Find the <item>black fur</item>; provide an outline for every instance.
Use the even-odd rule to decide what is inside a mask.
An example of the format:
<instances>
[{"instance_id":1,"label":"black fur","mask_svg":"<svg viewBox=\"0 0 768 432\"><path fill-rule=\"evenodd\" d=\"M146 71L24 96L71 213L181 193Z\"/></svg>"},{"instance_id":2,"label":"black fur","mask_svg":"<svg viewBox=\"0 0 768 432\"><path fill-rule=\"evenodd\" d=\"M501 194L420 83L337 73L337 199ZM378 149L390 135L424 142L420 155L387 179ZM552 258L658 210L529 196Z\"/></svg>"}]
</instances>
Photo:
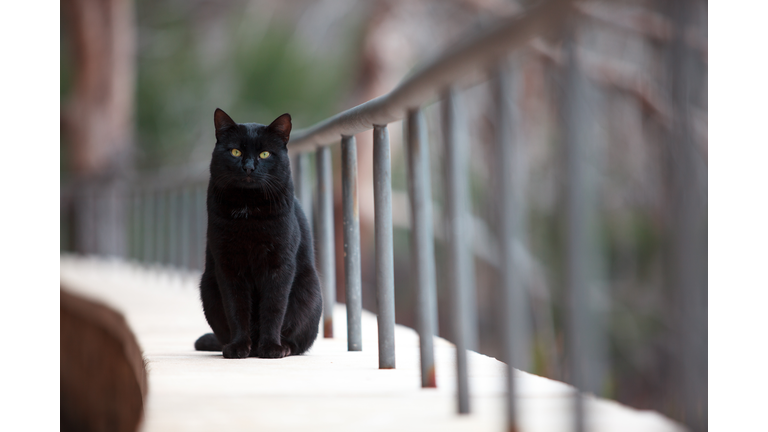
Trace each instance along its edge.
<instances>
[{"instance_id":1,"label":"black fur","mask_svg":"<svg viewBox=\"0 0 768 432\"><path fill-rule=\"evenodd\" d=\"M208 219L205 269L200 284L201 297L205 316L214 333L201 336L195 343L196 350L213 351L221 350L225 358L243 358L249 356L272 358L303 354L311 347L317 336L322 307L319 279L314 265L313 244L306 218L295 197L286 145L290 135L291 123L289 114L282 115L268 126L254 123L238 124L218 108L214 115L217 141L212 155L207 200ZM231 155L232 148L241 151L239 156ZM260 154L266 151L270 153L269 157L261 159Z\"/></svg>"}]
</instances>

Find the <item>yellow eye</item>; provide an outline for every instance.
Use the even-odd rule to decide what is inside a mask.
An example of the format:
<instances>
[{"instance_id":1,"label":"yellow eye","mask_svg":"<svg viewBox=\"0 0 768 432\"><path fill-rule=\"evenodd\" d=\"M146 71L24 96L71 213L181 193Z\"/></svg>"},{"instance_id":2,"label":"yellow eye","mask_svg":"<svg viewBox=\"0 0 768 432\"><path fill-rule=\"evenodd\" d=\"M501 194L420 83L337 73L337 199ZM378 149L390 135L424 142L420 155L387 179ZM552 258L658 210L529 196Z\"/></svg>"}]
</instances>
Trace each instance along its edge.
<instances>
[{"instance_id":1,"label":"yellow eye","mask_svg":"<svg viewBox=\"0 0 768 432\"><path fill-rule=\"evenodd\" d=\"M265 159L269 157L270 155L271 154L267 151L263 151L265 152L261 152L259 156L261 157L259 158Z\"/></svg>"},{"instance_id":2,"label":"yellow eye","mask_svg":"<svg viewBox=\"0 0 768 432\"><path fill-rule=\"evenodd\" d=\"M237 149L232 149L231 152L232 155L236 157L239 157L241 155L241 151Z\"/></svg>"}]
</instances>

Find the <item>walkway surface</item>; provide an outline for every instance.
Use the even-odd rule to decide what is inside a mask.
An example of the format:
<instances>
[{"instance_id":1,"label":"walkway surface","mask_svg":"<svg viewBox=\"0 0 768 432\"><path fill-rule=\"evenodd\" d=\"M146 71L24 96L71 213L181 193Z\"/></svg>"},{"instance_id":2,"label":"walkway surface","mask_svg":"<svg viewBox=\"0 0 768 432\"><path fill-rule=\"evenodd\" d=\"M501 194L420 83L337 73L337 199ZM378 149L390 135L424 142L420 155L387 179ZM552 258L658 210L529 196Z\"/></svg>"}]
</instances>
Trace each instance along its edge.
<instances>
[{"instance_id":1,"label":"walkway surface","mask_svg":"<svg viewBox=\"0 0 768 432\"><path fill-rule=\"evenodd\" d=\"M334 314L336 339L319 339L307 354L277 360L252 358L237 360L223 359L221 353L194 352L193 341L210 330L204 318L196 287L199 274L149 268L117 261L61 257L61 284L73 292L101 302L122 313L138 339L148 366L149 392L143 426L144 431L363 431L504 431L505 364L495 359L471 351L469 358L472 415L461 416L455 413L455 347L444 339L435 338L435 351L438 389L420 389L418 337L414 330L401 326L396 327L396 370L378 370L376 316L365 311L363 317L363 352L346 352L346 313L343 305L337 305ZM517 371L523 431L569 431L572 388L560 382ZM657 413L632 409L609 400L588 398L591 431L683 431L682 427Z\"/></svg>"}]
</instances>

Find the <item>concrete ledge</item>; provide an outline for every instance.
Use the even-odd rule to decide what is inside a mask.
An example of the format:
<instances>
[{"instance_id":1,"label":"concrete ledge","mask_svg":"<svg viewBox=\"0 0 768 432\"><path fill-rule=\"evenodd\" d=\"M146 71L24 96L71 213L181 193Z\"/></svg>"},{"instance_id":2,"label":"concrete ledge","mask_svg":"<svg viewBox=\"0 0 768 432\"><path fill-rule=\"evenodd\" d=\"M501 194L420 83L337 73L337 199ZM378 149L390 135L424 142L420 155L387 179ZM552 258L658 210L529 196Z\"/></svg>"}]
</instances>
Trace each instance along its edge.
<instances>
[{"instance_id":1,"label":"concrete ledge","mask_svg":"<svg viewBox=\"0 0 768 432\"><path fill-rule=\"evenodd\" d=\"M418 337L413 329L396 326L396 370L378 370L376 316L368 312L363 315L363 352L346 352L346 314L343 305L336 305L334 339L319 339L306 355L275 360L252 358L237 360L224 359L219 353L194 352L193 344L197 337L210 330L203 316L197 288L199 274L146 267L120 261L62 256L60 270L62 283L75 293L103 302L122 313L136 336L148 364L149 390L142 431L252 431L257 430L304 431L420 431L429 430L504 431L505 365L497 360L474 352L469 356L472 415L456 415L455 380L455 347L444 339L435 338L435 351L438 389L420 389ZM571 386L517 370L523 431L570 431ZM591 431L683 431L681 426L655 412L635 410L605 399L588 398Z\"/></svg>"}]
</instances>

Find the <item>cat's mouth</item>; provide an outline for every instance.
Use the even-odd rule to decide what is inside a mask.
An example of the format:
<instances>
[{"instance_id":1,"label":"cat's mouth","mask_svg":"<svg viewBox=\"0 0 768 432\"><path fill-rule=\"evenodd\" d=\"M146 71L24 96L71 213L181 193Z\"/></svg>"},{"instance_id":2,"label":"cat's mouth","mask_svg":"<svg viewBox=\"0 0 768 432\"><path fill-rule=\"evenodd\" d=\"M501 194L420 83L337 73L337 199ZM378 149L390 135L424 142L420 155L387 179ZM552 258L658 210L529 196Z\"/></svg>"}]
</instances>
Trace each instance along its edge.
<instances>
[{"instance_id":1,"label":"cat's mouth","mask_svg":"<svg viewBox=\"0 0 768 432\"><path fill-rule=\"evenodd\" d=\"M246 175L241 177L240 178L239 183L240 187L251 189L252 188L258 188L261 183L260 179L255 176L251 175Z\"/></svg>"}]
</instances>

